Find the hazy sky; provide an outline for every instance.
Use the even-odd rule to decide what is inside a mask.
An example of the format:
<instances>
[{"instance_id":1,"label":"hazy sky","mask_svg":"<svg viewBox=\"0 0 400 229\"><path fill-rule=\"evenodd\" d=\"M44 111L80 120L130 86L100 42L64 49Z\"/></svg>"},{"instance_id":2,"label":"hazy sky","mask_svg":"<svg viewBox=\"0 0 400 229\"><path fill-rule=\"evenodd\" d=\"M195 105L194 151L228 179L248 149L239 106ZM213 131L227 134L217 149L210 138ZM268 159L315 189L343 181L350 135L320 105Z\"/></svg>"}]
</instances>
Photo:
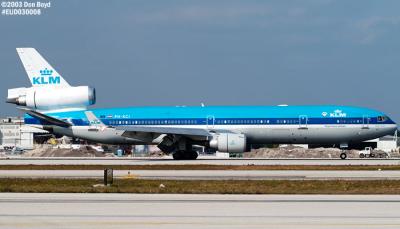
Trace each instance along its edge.
<instances>
[{"instance_id":1,"label":"hazy sky","mask_svg":"<svg viewBox=\"0 0 400 229\"><path fill-rule=\"evenodd\" d=\"M91 85L97 89L97 107L172 105L198 105L202 102L208 105L278 105L331 104L365 106L383 111L400 123L400 105L398 95L400 76L400 1L335 1L331 0L289 1L217 1L164 1L121 1L59 1L51 0L52 7L39 16L0 16L0 39L1 95L5 100L8 88L30 85L16 52L15 47L35 47L71 85ZM0 102L1 116L18 114L13 105Z\"/></svg>"}]
</instances>

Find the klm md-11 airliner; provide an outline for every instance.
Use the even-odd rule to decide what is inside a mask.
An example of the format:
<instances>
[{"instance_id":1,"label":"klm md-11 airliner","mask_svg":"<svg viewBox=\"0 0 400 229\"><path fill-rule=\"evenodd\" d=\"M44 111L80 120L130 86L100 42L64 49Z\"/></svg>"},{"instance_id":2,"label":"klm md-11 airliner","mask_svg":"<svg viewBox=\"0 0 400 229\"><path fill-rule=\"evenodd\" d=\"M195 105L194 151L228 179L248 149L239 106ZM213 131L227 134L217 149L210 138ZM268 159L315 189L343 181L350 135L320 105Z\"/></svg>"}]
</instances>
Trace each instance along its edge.
<instances>
[{"instance_id":1,"label":"klm md-11 airliner","mask_svg":"<svg viewBox=\"0 0 400 229\"><path fill-rule=\"evenodd\" d=\"M25 123L61 135L84 139L95 142L110 144L150 144L157 145L165 154L172 154L174 159L196 159L198 155L193 146L204 146L222 152L245 152L251 144L335 144L345 147L350 144L357 143L394 133L397 129L397 125L384 113L374 110L365 108L345 106L210 106L188 107L139 107L96 109L88 109L88 106L93 105L96 99L94 88L86 86L71 87L59 73L33 48L17 48L17 51L32 84L31 88L19 88L9 89L7 102L17 104L25 113ZM346 158L346 154L342 153L341 158Z\"/></svg>"}]
</instances>

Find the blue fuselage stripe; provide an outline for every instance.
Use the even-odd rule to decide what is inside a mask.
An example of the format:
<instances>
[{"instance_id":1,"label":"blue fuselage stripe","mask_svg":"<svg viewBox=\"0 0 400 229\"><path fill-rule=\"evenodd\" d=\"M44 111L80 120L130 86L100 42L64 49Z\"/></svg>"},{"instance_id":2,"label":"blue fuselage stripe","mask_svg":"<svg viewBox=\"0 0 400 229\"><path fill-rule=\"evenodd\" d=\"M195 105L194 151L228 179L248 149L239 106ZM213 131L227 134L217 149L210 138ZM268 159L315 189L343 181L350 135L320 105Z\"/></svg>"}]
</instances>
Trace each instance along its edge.
<instances>
[{"instance_id":1,"label":"blue fuselage stripe","mask_svg":"<svg viewBox=\"0 0 400 229\"><path fill-rule=\"evenodd\" d=\"M254 106L250 107L238 106L219 106L213 107L143 107L115 108L95 109L91 110L96 117L101 120L104 124L112 126L125 125L232 125L317 125L340 124L353 124L358 125L373 124L395 124L392 120L383 113L372 109L346 106L289 106L285 107L275 106ZM49 112L45 114L55 118L67 121L77 126L88 126L89 122L84 111L67 111L65 112ZM26 124L46 124L41 121L26 114L25 119Z\"/></svg>"},{"instance_id":2,"label":"blue fuselage stripe","mask_svg":"<svg viewBox=\"0 0 400 229\"><path fill-rule=\"evenodd\" d=\"M110 118L105 118L99 119L106 125L112 126L127 125L321 125L338 124L336 125L345 124L363 125L370 124L394 124L394 122L389 119L384 121L378 121L377 117L365 118L361 117L357 118L301 118L296 118L186 118L188 119L183 118L175 119L177 118L164 119L166 118L158 119L150 119ZM90 125L87 119L79 119L74 118L65 120L77 126L86 126ZM25 117L25 124L36 124L47 125L41 121L32 117L29 116Z\"/></svg>"}]
</instances>

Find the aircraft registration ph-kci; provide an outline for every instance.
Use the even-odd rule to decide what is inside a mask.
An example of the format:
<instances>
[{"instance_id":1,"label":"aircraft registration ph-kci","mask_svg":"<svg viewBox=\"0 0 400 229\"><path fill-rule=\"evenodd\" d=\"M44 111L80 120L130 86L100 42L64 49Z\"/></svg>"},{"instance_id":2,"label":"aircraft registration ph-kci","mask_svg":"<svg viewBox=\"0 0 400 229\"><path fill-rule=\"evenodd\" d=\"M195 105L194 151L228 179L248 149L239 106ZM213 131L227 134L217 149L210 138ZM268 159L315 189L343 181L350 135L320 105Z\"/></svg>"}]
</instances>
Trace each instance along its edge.
<instances>
[{"instance_id":1,"label":"aircraft registration ph-kci","mask_svg":"<svg viewBox=\"0 0 400 229\"><path fill-rule=\"evenodd\" d=\"M48 130L56 134L89 140L94 142L110 144L154 144L167 154L172 154L174 159L197 159L198 153L192 149L195 145L204 146L222 152L245 152L251 144L335 144L343 146L353 143L357 143L394 133L397 129L397 125L384 113L371 109L347 106L210 106L188 107L139 107L96 109L91 109L87 107L95 103L95 90L87 86L70 86L58 72L33 48L17 48L17 51L32 84L31 88L19 88L9 89L7 102L16 104L27 113L24 123ZM345 159L346 154L340 156Z\"/></svg>"}]
</instances>

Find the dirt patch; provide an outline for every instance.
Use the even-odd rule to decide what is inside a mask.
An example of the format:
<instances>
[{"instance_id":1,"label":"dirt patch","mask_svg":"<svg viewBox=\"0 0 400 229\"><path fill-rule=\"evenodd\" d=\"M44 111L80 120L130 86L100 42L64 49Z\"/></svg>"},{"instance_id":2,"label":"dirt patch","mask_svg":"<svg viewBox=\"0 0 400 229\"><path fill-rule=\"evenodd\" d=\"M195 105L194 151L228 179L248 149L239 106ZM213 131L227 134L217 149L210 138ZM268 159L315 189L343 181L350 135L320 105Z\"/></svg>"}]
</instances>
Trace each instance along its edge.
<instances>
[{"instance_id":1,"label":"dirt patch","mask_svg":"<svg viewBox=\"0 0 400 229\"><path fill-rule=\"evenodd\" d=\"M14 179L8 178L6 179L0 179L0 192L25 192L48 193L52 192L75 193L161 193L190 194L400 194L400 181L379 180L373 181L345 181L341 180L319 181L290 181L284 180L262 181L255 181L247 180L243 181L233 180L228 181L210 180L204 181L156 180L116 179L112 186L97 185L102 183L102 180L92 179L22 179L18 178Z\"/></svg>"},{"instance_id":2,"label":"dirt patch","mask_svg":"<svg viewBox=\"0 0 400 229\"><path fill-rule=\"evenodd\" d=\"M318 148L308 149L300 147L290 145L285 147L271 148L266 148L254 149L250 152L243 153L243 158L338 158L342 152L342 150L335 148ZM348 158L359 158L359 150L347 150L346 152ZM396 156L393 153L392 156ZM378 151L373 151L376 152Z\"/></svg>"},{"instance_id":3,"label":"dirt patch","mask_svg":"<svg viewBox=\"0 0 400 229\"><path fill-rule=\"evenodd\" d=\"M69 148L69 149L43 145L25 153L24 152L24 157L104 157L109 155L102 152L99 152L95 150L89 146L81 146L80 149L75 149Z\"/></svg>"}]
</instances>

